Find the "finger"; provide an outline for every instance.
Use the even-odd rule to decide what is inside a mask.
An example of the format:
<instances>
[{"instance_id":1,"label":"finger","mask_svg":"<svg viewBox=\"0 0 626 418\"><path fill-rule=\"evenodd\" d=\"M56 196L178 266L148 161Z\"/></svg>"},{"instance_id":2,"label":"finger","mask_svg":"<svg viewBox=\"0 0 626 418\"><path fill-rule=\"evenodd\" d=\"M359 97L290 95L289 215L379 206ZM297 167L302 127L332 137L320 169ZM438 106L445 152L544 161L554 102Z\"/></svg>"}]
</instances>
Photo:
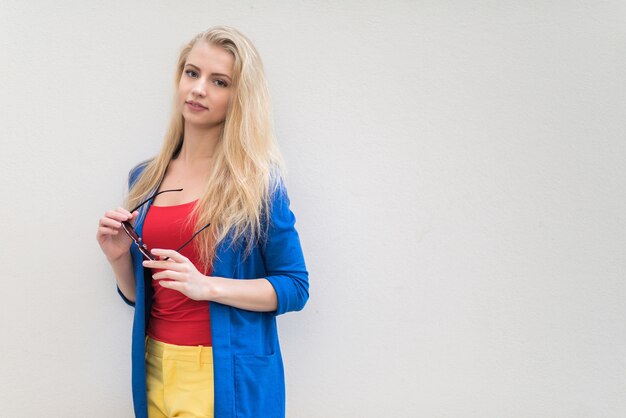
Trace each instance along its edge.
<instances>
[{"instance_id":1,"label":"finger","mask_svg":"<svg viewBox=\"0 0 626 418\"><path fill-rule=\"evenodd\" d=\"M164 257L168 257L175 261L179 263L184 263L190 261L186 257L174 250L162 249L151 249L152 253L155 255Z\"/></svg>"},{"instance_id":2,"label":"finger","mask_svg":"<svg viewBox=\"0 0 626 418\"><path fill-rule=\"evenodd\" d=\"M132 213L130 218L128 218L128 222L132 225L134 226L134 224L139 214L139 211L136 211Z\"/></svg>"},{"instance_id":3,"label":"finger","mask_svg":"<svg viewBox=\"0 0 626 418\"><path fill-rule=\"evenodd\" d=\"M182 293L183 288L184 284L174 281L166 281L162 280L158 282L160 286L170 289L178 291Z\"/></svg>"},{"instance_id":4,"label":"finger","mask_svg":"<svg viewBox=\"0 0 626 418\"><path fill-rule=\"evenodd\" d=\"M164 271L162 271L157 273L152 276L154 280L171 279L175 281L180 281L185 278L186 275L183 274L179 272L168 270Z\"/></svg>"},{"instance_id":5,"label":"finger","mask_svg":"<svg viewBox=\"0 0 626 418\"><path fill-rule=\"evenodd\" d=\"M126 215L129 218L133 215L127 210L124 208L120 207L116 210L119 212Z\"/></svg>"},{"instance_id":6,"label":"finger","mask_svg":"<svg viewBox=\"0 0 626 418\"><path fill-rule=\"evenodd\" d=\"M119 221L125 221L129 218L126 214L116 211L108 211L104 214L106 218L110 218Z\"/></svg>"},{"instance_id":7,"label":"finger","mask_svg":"<svg viewBox=\"0 0 626 418\"><path fill-rule=\"evenodd\" d=\"M116 235L118 232L118 230L115 230L110 228L104 227L100 227L98 230L101 235Z\"/></svg>"},{"instance_id":8,"label":"finger","mask_svg":"<svg viewBox=\"0 0 626 418\"><path fill-rule=\"evenodd\" d=\"M117 229L121 227L121 222L115 220L110 218L100 218L99 226L103 227L107 227L115 229Z\"/></svg>"},{"instance_id":9,"label":"finger","mask_svg":"<svg viewBox=\"0 0 626 418\"><path fill-rule=\"evenodd\" d=\"M179 271L183 271L184 264L178 263L172 261L152 260L143 260L143 266L150 268L168 270ZM150 251L154 254L153 250Z\"/></svg>"},{"instance_id":10,"label":"finger","mask_svg":"<svg viewBox=\"0 0 626 418\"><path fill-rule=\"evenodd\" d=\"M109 216L111 217L118 220L125 220L129 219L129 216L128 211L121 211L119 207L118 209L106 212L111 214L113 216Z\"/></svg>"}]
</instances>

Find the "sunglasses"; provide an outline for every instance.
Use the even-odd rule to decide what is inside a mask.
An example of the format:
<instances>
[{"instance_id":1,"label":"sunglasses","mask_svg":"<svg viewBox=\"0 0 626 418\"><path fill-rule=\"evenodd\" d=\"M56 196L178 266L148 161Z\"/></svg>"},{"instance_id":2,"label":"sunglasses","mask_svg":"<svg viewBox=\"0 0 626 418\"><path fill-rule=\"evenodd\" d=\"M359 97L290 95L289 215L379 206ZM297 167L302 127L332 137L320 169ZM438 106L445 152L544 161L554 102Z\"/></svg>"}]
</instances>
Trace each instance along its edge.
<instances>
[{"instance_id":1,"label":"sunglasses","mask_svg":"<svg viewBox=\"0 0 626 418\"><path fill-rule=\"evenodd\" d=\"M158 260L157 256L153 255L148 248L145 243L143 243L142 239L133 227L128 221L122 221L121 224L123 229L126 233L133 241L137 245L138 249L147 260ZM153 195L141 203L130 212L132 213L162 193L178 191L182 191L184 189L171 189L158 192ZM210 222L192 235L192 237L179 247L176 251L178 252L188 244L201 232L205 229L210 226ZM171 257L167 257L161 261L165 261Z\"/></svg>"}]
</instances>

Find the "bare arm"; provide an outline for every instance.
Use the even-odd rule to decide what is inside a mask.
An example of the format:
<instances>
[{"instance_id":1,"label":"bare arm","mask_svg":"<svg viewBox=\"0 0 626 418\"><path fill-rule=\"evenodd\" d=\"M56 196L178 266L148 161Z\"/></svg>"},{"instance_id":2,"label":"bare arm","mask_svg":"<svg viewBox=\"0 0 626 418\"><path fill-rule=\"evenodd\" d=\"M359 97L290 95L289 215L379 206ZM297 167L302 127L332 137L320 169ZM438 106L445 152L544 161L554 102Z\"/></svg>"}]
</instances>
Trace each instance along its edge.
<instances>
[{"instance_id":1,"label":"bare arm","mask_svg":"<svg viewBox=\"0 0 626 418\"><path fill-rule=\"evenodd\" d=\"M117 281L117 286L125 297L130 301L134 303L136 299L135 280L132 261L130 253L129 252L115 260L109 260Z\"/></svg>"},{"instance_id":2,"label":"bare arm","mask_svg":"<svg viewBox=\"0 0 626 418\"><path fill-rule=\"evenodd\" d=\"M139 213L136 210L133 214L122 208L106 212L99 222L96 238L104 254L111 265L115 275L119 291L127 303L133 304L136 298L135 289L135 279L132 261L129 249L132 241L121 229L121 222L126 221L134 222Z\"/></svg>"},{"instance_id":3,"label":"bare arm","mask_svg":"<svg viewBox=\"0 0 626 418\"><path fill-rule=\"evenodd\" d=\"M264 278L245 280L239 280L217 277L208 277L209 283L207 295L207 299L213 301L238 308L252 311L265 312L275 311L277 307L277 298L275 290L268 280Z\"/></svg>"},{"instance_id":4,"label":"bare arm","mask_svg":"<svg viewBox=\"0 0 626 418\"><path fill-rule=\"evenodd\" d=\"M199 272L189 259L174 250L158 249L151 249L154 255L172 258L169 260L143 261L143 267L164 269L152 276L154 280L159 280L159 284L164 287L179 291L192 299L213 301L238 308L252 311L265 312L275 311L277 307L277 296L273 286L266 278L243 280L210 276L206 276Z\"/></svg>"}]
</instances>

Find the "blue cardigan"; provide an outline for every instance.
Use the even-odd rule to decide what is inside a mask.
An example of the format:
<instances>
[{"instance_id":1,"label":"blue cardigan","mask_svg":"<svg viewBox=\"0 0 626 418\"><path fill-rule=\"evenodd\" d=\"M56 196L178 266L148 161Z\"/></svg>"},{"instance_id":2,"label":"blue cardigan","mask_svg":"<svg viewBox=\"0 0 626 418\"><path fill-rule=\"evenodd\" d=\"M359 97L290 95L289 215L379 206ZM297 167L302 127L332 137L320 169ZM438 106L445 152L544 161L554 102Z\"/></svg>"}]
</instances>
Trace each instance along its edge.
<instances>
[{"instance_id":1,"label":"blue cardigan","mask_svg":"<svg viewBox=\"0 0 626 418\"><path fill-rule=\"evenodd\" d=\"M307 301L309 294L308 276L298 234L294 227L295 218L289 207L289 198L283 184L271 197L271 219L266 238L255 246L251 254L244 258L244 242L226 239L217 247L212 276L241 279L265 278L274 286L278 302L276 312L253 312L213 302L209 302L214 362L215 418L237 417L272 418L285 416L285 387L283 366L277 332L276 316L291 311L301 310ZM151 275L142 266L142 256L133 243L131 251L136 282L136 303L131 302L117 289L124 301L135 308L132 335L132 387L135 415L139 418L147 418L146 376L145 361L145 340L152 299ZM141 236L143 224L150 202L143 207L133 226ZM130 171L129 178L129 188L137 179L148 163L142 163Z\"/></svg>"}]
</instances>

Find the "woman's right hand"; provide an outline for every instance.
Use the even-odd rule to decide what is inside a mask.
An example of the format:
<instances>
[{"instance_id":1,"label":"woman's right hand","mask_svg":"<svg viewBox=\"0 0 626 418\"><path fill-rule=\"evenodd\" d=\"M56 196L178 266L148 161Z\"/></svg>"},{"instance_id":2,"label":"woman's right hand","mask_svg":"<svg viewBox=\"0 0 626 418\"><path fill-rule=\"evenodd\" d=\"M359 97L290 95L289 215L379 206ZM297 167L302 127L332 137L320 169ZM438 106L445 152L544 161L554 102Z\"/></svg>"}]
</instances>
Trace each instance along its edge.
<instances>
[{"instance_id":1,"label":"woman's right hand","mask_svg":"<svg viewBox=\"0 0 626 418\"><path fill-rule=\"evenodd\" d=\"M129 221L132 225L140 212L136 211L131 214L129 211L123 208L107 211L101 219L100 217L96 238L103 252L109 261L114 261L118 259L129 251L132 240L122 229L121 222L125 221Z\"/></svg>"}]
</instances>

